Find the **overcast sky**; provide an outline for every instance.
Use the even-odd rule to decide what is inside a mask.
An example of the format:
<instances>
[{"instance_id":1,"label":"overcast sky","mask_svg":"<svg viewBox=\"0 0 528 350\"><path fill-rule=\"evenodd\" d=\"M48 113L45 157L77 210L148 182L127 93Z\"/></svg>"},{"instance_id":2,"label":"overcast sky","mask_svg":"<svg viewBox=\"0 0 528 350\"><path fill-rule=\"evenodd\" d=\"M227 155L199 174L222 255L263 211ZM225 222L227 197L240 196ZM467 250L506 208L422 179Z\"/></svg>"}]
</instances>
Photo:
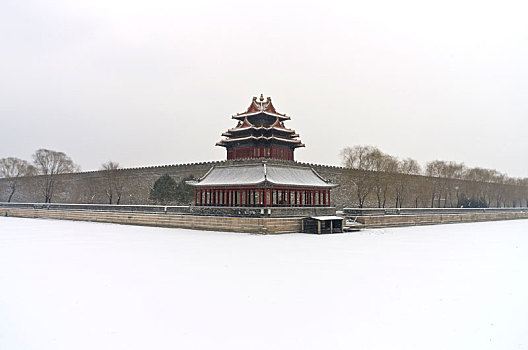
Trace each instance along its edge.
<instances>
[{"instance_id":1,"label":"overcast sky","mask_svg":"<svg viewBox=\"0 0 528 350\"><path fill-rule=\"evenodd\" d=\"M225 148L214 147L222 132L236 125L231 115L245 111L254 95L271 96L277 110L293 118L285 125L296 130L307 147L296 151L296 160L337 165L341 148L366 143L400 158L413 157L423 164L433 159L451 160L498 170L517 177L528 177L528 6L525 1L320 1L263 1L252 3L247 1L105 0L46 1L0 0L0 158L14 156L29 160L36 149L46 148L65 152L85 170L98 169L103 162L113 160L127 167L226 159Z\"/></svg>"}]
</instances>

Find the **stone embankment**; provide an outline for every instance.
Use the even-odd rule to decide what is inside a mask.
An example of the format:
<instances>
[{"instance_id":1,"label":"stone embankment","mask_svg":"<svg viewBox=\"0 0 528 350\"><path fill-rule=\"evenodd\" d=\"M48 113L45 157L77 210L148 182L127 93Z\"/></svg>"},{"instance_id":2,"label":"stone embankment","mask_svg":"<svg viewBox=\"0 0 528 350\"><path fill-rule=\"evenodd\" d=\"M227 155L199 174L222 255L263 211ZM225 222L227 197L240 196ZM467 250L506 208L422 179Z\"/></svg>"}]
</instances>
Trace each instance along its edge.
<instances>
[{"instance_id":1,"label":"stone embankment","mask_svg":"<svg viewBox=\"0 0 528 350\"><path fill-rule=\"evenodd\" d=\"M38 218L85 221L163 227L182 228L205 230L239 232L269 234L300 232L302 228L302 218L252 217L234 217L193 215L132 211L102 211L71 209L22 208L4 207L0 208L0 215L5 216L28 218Z\"/></svg>"},{"instance_id":2,"label":"stone embankment","mask_svg":"<svg viewBox=\"0 0 528 350\"><path fill-rule=\"evenodd\" d=\"M377 228L401 226L430 225L437 224L460 223L487 221L493 221L519 219L528 219L528 208L487 208L483 209L479 208L426 208L376 209L378 208L368 209L346 208L342 211L346 217L354 220L366 228Z\"/></svg>"},{"instance_id":3,"label":"stone embankment","mask_svg":"<svg viewBox=\"0 0 528 350\"><path fill-rule=\"evenodd\" d=\"M145 206L133 205L127 206L105 205L45 204L30 204L0 203L0 215L27 218L42 218L85 221L191 229L269 234L301 232L303 219L308 216L329 215L324 210L335 210L335 208L304 208L304 213L296 212L294 208L274 208L270 211L266 208L207 208L183 206L175 207L165 206ZM364 228L373 228L440 224L520 219L528 219L528 208L459 209L427 209L366 209L344 208L343 215L347 218L353 219Z\"/></svg>"}]
</instances>

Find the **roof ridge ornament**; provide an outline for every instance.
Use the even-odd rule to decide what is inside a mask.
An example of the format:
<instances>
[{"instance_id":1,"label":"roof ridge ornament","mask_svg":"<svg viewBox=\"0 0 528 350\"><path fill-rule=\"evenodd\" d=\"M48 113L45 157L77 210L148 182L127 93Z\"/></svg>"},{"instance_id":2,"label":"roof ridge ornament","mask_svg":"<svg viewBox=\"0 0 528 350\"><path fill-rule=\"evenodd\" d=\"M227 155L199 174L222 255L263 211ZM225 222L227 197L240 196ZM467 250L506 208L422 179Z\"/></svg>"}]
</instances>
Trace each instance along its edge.
<instances>
[{"instance_id":1,"label":"roof ridge ornament","mask_svg":"<svg viewBox=\"0 0 528 350\"><path fill-rule=\"evenodd\" d=\"M262 92L259 99L260 107L259 105L260 111L264 111L265 110L264 105L264 98Z\"/></svg>"}]
</instances>

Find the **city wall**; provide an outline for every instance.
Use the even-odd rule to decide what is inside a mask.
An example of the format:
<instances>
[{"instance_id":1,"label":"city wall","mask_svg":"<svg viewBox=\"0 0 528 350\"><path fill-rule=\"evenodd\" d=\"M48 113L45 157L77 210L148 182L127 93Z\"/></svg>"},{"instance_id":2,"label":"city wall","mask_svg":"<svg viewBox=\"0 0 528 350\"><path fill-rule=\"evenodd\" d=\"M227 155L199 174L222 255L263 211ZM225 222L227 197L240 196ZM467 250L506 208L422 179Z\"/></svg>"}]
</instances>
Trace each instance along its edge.
<instances>
[{"instance_id":1,"label":"city wall","mask_svg":"<svg viewBox=\"0 0 528 350\"><path fill-rule=\"evenodd\" d=\"M119 181L122 187L122 193L120 204L137 205L147 205L154 204L149 198L150 191L155 181L164 174L168 174L177 182L181 181L192 176L198 178L202 176L214 165L227 165L251 162L250 160L222 161L122 169L118 169ZM67 203L108 204L108 199L106 195L107 181L104 170L58 175L52 200L53 203ZM340 185L331 191L331 205L340 209L344 207L357 207L358 203L354 177L365 172L333 166L302 163L294 163L298 165L311 166L324 178ZM405 191L402 195L405 199L402 206L411 207L431 207L430 191L438 186L438 179L423 176L398 174L399 179L389 180L390 183L403 180L407 183ZM20 203L40 203L44 201L43 176L17 178L17 188L11 202ZM490 198L490 206L526 206L528 199L528 188L519 186L503 185L497 185L497 203ZM450 193L445 192L439 206L455 203L455 187L458 195L459 186L467 191L471 188L489 187L494 184L486 184L479 187L474 183L457 179L450 187ZM0 202L7 201L10 191L10 179L0 179ZM378 207L378 198L374 190L367 196L364 207ZM385 203L385 207L394 207L395 203L389 197ZM369 171L368 176L374 177L379 174ZM192 203L171 203L186 205ZM274 160L275 164L282 162ZM281 161L286 164L292 163Z\"/></svg>"}]
</instances>

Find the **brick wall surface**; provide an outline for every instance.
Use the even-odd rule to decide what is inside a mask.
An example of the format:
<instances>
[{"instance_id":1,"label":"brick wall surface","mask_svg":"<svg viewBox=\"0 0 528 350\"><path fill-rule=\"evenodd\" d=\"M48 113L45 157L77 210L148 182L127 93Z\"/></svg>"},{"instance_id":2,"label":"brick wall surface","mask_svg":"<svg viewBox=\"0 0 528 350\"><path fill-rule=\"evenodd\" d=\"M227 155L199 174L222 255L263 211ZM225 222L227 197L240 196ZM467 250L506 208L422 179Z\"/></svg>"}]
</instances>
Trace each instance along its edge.
<instances>
[{"instance_id":1,"label":"brick wall surface","mask_svg":"<svg viewBox=\"0 0 528 350\"><path fill-rule=\"evenodd\" d=\"M119 176L123 185L123 193L120 204L154 204L149 198L150 190L157 179L164 174L168 174L178 182L190 176L198 178L204 175L215 165L239 164L243 163L254 162L254 160L238 160L234 161L223 161L137 168L119 169ZM52 199L53 203L72 203L107 204L108 200L105 193L106 174L101 171L94 171L61 175L57 177L56 189ZM294 162L295 165L310 166L324 178L340 186L331 190L331 205L340 209L344 207L354 207L358 205L354 184L349 178L359 170L345 169L341 167L301 163ZM43 176L21 178L17 179L17 189L11 202L26 203L38 203L44 201L44 194L42 188ZM9 195L9 179L0 179L0 202L6 201ZM422 176L408 175L411 183L416 182L425 183L434 181L433 179ZM374 207L378 205L373 193L367 198L366 207ZM421 199L420 206L429 206L431 200L425 194ZM523 194L517 205L528 202L528 198ZM527 188L512 189L513 193L523 191L528 194ZM414 202L408 197L406 206L414 206ZM275 163L292 164L292 162L274 160ZM389 201L386 206L390 207L395 204ZM192 204L190 203L173 203L177 204Z\"/></svg>"}]
</instances>

